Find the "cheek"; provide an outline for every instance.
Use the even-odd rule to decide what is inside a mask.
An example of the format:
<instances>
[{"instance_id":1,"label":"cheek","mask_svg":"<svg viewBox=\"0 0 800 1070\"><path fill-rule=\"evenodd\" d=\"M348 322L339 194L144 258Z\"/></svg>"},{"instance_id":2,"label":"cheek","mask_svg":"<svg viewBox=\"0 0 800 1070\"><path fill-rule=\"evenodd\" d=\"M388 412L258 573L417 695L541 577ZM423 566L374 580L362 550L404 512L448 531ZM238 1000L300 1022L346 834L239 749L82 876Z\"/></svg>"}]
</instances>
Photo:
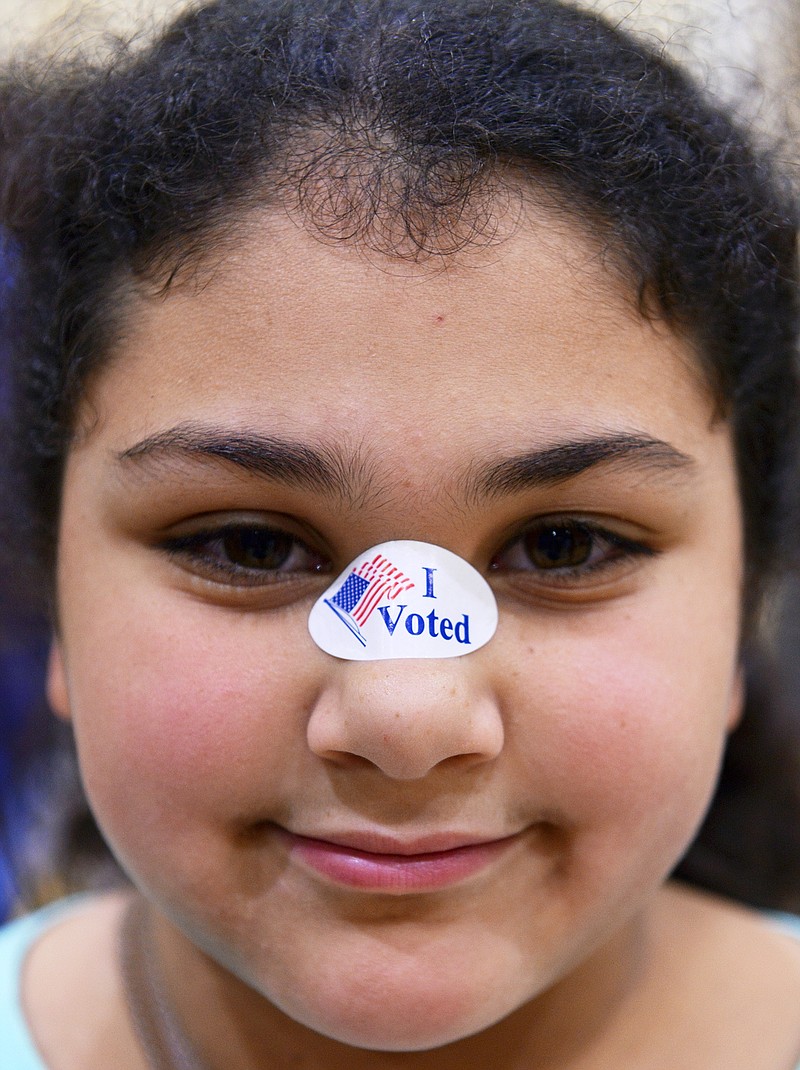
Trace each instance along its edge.
<instances>
[{"instance_id":1,"label":"cheek","mask_svg":"<svg viewBox=\"0 0 800 1070\"><path fill-rule=\"evenodd\" d=\"M87 792L108 836L115 841L124 840L129 830L144 840L154 825L187 832L233 824L267 809L298 756L297 739L302 739L309 706L314 702L313 653L303 650L303 636L291 621L289 636L254 616L235 615L187 601L180 606L130 606L123 627L98 614L90 630L83 629L69 650L71 705Z\"/></svg>"},{"instance_id":2,"label":"cheek","mask_svg":"<svg viewBox=\"0 0 800 1070\"><path fill-rule=\"evenodd\" d=\"M604 613L563 623L546 643L529 644L525 671L517 674L514 727L526 765L524 777L533 786L544 785L545 797L553 800L554 818L582 830L584 845L602 844L603 849L632 853L632 848L652 849L666 857L679 853L696 828L714 787L729 716L736 692L736 608L728 619L717 616L713 628L695 630L671 613L655 613L644 604L639 611Z\"/></svg>"}]
</instances>

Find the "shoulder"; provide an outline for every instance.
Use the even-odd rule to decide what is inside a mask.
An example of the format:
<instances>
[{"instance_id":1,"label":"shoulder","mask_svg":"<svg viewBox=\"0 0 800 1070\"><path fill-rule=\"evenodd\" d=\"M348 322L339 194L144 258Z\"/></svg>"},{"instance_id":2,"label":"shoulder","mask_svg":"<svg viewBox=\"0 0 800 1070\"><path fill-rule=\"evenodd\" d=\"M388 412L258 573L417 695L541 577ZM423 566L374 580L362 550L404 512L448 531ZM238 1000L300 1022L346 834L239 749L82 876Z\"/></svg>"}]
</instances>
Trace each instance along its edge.
<instances>
[{"instance_id":1,"label":"shoulder","mask_svg":"<svg viewBox=\"0 0 800 1070\"><path fill-rule=\"evenodd\" d=\"M698 948L705 949L724 971L736 965L735 974L749 981L752 986L758 977L764 987L770 978L776 988L781 987L798 995L797 1007L800 1011L800 917L785 913L758 911L704 892L680 885L673 885L670 889L673 911L679 917Z\"/></svg>"},{"instance_id":2,"label":"shoulder","mask_svg":"<svg viewBox=\"0 0 800 1070\"><path fill-rule=\"evenodd\" d=\"M11 923L0 931L0 1070L105 1070L108 1066L141 1068L141 1063L128 1055L134 1044L116 977L116 927L127 896L116 894L100 896L83 895L67 899ZM76 1016L80 1017L80 1028L76 1028Z\"/></svg>"},{"instance_id":3,"label":"shoulder","mask_svg":"<svg viewBox=\"0 0 800 1070\"><path fill-rule=\"evenodd\" d=\"M673 963L687 983L683 991L686 1008L696 1008L699 1027L731 1041L735 1055L729 1062L736 1067L786 1066L795 1068L800 1050L800 917L759 912L684 886L671 885L662 901L661 930L672 942Z\"/></svg>"},{"instance_id":4,"label":"shoulder","mask_svg":"<svg viewBox=\"0 0 800 1070\"><path fill-rule=\"evenodd\" d=\"M84 897L40 929L38 938L30 942L23 966L17 961L18 989L30 1033L40 1054L40 1062L32 1065L31 1070L106 1070L107 1066L142 1068L119 977L117 948L119 921L131 895L129 891ZM19 1070L16 1064L7 1070ZM7 1069L0 1060L0 1070Z\"/></svg>"},{"instance_id":5,"label":"shoulder","mask_svg":"<svg viewBox=\"0 0 800 1070\"><path fill-rule=\"evenodd\" d=\"M23 1008L21 976L29 952L41 935L78 907L77 900L65 900L14 921L0 929L0 1035L3 1039L0 1055L0 1070L47 1070L37 1051L29 1030Z\"/></svg>"}]
</instances>

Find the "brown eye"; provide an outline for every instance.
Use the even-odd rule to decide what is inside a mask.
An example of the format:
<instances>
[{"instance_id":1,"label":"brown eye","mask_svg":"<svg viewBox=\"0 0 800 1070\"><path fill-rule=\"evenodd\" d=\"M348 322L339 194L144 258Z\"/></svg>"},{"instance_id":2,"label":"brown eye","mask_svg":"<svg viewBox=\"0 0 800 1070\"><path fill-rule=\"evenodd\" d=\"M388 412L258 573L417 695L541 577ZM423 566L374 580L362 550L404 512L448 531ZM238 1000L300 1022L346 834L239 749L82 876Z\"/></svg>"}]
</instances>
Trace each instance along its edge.
<instances>
[{"instance_id":1,"label":"brown eye","mask_svg":"<svg viewBox=\"0 0 800 1070\"><path fill-rule=\"evenodd\" d=\"M550 523L530 530L523 536L522 543L524 551L533 565L539 569L558 569L578 567L586 563L591 555L594 541L593 533L585 526L578 523Z\"/></svg>"},{"instance_id":2,"label":"brown eye","mask_svg":"<svg viewBox=\"0 0 800 1070\"><path fill-rule=\"evenodd\" d=\"M236 586L256 586L296 580L303 575L324 573L330 569L330 562L291 532L261 524L233 522L170 537L161 544L162 549L189 571L224 584Z\"/></svg>"},{"instance_id":3,"label":"brown eye","mask_svg":"<svg viewBox=\"0 0 800 1070\"><path fill-rule=\"evenodd\" d=\"M221 541L221 549L229 562L243 568L258 570L277 570L286 564L297 544L297 539L284 532L263 528L239 527L226 532Z\"/></svg>"},{"instance_id":4,"label":"brown eye","mask_svg":"<svg viewBox=\"0 0 800 1070\"><path fill-rule=\"evenodd\" d=\"M657 551L645 544L630 539L591 520L559 516L539 518L503 547L490 563L490 570L508 576L512 582L528 590L539 589L579 592L594 589L618 570L623 574L639 560L655 556Z\"/></svg>"}]
</instances>

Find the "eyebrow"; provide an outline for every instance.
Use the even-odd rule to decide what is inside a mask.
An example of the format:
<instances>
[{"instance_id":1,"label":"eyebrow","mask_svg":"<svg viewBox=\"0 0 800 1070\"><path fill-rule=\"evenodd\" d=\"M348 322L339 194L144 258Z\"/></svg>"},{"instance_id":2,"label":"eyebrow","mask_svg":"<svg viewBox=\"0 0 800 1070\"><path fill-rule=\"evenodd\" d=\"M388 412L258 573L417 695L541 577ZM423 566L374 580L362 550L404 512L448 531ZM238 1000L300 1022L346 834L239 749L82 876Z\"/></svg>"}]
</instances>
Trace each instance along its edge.
<instances>
[{"instance_id":1,"label":"eyebrow","mask_svg":"<svg viewBox=\"0 0 800 1070\"><path fill-rule=\"evenodd\" d=\"M358 451L349 455L334 447L319 448L272 436L186 423L150 436L115 455L121 463L179 463L187 458L205 462L220 462L285 485L324 493L346 500L364 503L377 479ZM598 465L609 464L648 474L673 473L695 467L695 460L666 442L635 431L609 434L591 435L543 447L495 461L475 463L460 482L464 496L473 501L554 485L570 480Z\"/></svg>"},{"instance_id":2,"label":"eyebrow","mask_svg":"<svg viewBox=\"0 0 800 1070\"><path fill-rule=\"evenodd\" d=\"M477 498L510 494L538 487L555 485L569 480L600 464L613 464L617 467L652 475L673 474L681 470L690 470L696 467L696 460L664 441L639 433L616 433L607 435L591 436L546 447L480 467L469 479L470 492Z\"/></svg>"},{"instance_id":3,"label":"eyebrow","mask_svg":"<svg viewBox=\"0 0 800 1070\"><path fill-rule=\"evenodd\" d=\"M357 486L362 494L371 481L358 453L346 457L337 449L317 448L272 436L193 424L184 424L149 436L116 455L120 462L140 462L173 463L192 458L201 462L222 462L242 470L289 486L335 494L343 498L353 498Z\"/></svg>"}]
</instances>

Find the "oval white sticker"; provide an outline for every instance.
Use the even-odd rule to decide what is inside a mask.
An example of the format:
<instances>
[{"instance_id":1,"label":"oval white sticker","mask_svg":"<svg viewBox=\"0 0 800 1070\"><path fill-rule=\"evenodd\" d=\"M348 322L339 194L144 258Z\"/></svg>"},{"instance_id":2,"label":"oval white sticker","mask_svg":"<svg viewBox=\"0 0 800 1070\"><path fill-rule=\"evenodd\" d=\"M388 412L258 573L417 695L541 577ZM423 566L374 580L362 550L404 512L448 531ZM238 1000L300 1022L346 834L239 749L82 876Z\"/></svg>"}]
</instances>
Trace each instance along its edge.
<instances>
[{"instance_id":1,"label":"oval white sticker","mask_svg":"<svg viewBox=\"0 0 800 1070\"><path fill-rule=\"evenodd\" d=\"M498 615L495 597L486 580L466 561L443 547L415 541L394 541L375 546L358 556L312 606L308 624L311 636L319 647L335 657L352 660L381 660L401 658L444 658L464 655L485 646L496 630Z\"/></svg>"}]
</instances>

